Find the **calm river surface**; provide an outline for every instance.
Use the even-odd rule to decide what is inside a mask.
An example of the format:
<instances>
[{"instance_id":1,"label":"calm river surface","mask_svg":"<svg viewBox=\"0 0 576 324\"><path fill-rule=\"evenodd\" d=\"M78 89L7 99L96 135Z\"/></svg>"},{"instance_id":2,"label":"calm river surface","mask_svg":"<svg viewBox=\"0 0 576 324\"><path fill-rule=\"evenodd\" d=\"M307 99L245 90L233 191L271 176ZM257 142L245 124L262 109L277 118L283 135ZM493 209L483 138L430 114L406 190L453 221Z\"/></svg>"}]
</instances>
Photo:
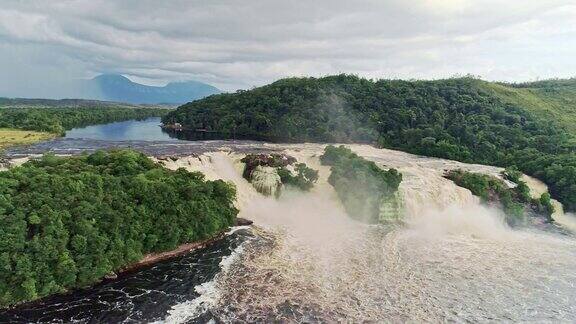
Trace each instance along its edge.
<instances>
[{"instance_id":1,"label":"calm river surface","mask_svg":"<svg viewBox=\"0 0 576 324\"><path fill-rule=\"evenodd\" d=\"M66 132L64 139L75 140L92 140L112 142L128 142L132 141L161 142L195 141L218 140L246 140L255 136L245 136L230 134L225 134L214 132L203 132L191 130L166 130L161 128L161 118L157 117L152 117L142 120L133 120L96 125L79 128L75 128ZM272 140L272 138L261 137L257 139L263 141ZM279 141L277 138L273 141Z\"/></svg>"},{"instance_id":2,"label":"calm river surface","mask_svg":"<svg viewBox=\"0 0 576 324\"><path fill-rule=\"evenodd\" d=\"M75 128L66 132L65 138L70 139L88 139L108 141L177 141L178 139L172 137L160 127L161 121L160 117L154 117L143 120L134 120L110 123L108 124L94 125L81 128Z\"/></svg>"}]
</instances>

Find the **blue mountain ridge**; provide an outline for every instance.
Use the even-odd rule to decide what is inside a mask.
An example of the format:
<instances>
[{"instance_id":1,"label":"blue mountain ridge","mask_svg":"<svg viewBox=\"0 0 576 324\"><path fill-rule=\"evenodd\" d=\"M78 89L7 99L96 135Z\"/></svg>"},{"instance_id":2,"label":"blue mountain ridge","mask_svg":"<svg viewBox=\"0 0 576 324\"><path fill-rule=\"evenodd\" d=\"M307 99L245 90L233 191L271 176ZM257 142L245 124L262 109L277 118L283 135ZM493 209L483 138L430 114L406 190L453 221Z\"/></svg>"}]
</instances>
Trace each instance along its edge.
<instances>
[{"instance_id":1,"label":"blue mountain ridge","mask_svg":"<svg viewBox=\"0 0 576 324\"><path fill-rule=\"evenodd\" d=\"M180 104L200 99L213 94L221 93L222 91L211 85L196 81L174 82L170 83L165 86L153 86L143 85L132 81L124 76L116 74L104 74L87 81L86 85L90 90L90 92L97 94L98 99L102 100L138 104Z\"/></svg>"}]
</instances>

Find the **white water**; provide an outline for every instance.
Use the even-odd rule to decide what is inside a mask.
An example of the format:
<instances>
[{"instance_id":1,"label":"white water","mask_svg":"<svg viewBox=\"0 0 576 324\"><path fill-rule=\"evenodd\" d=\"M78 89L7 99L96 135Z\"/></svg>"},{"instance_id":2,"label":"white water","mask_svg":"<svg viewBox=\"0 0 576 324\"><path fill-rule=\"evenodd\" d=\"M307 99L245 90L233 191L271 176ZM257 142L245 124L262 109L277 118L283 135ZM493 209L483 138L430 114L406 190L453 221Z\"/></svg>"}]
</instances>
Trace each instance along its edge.
<instances>
[{"instance_id":1,"label":"white water","mask_svg":"<svg viewBox=\"0 0 576 324\"><path fill-rule=\"evenodd\" d=\"M219 265L220 267L220 271L214 280L206 282L195 287L195 291L200 295L198 298L174 305L168 315L162 322L173 323L183 323L188 321L196 315L200 314L211 308L216 306L220 294L217 286L216 285L218 279L226 275L233 263L238 260L239 256L243 253L244 245L240 244L228 257L222 259ZM232 231L239 229L237 228Z\"/></svg>"},{"instance_id":2,"label":"white water","mask_svg":"<svg viewBox=\"0 0 576 324\"><path fill-rule=\"evenodd\" d=\"M354 151L386 168L393 167L403 173L404 179L400 187L406 207L405 226L390 228L366 225L352 221L345 213L327 179L330 170L320 165L317 158L323 151L323 145L282 145L260 144L264 148L280 149L321 172L319 182L310 193L286 191L277 199L262 196L242 176L241 155L228 152L218 152L166 162L168 168L183 167L205 173L208 179L222 179L236 183L240 216L253 220L264 231L260 234L269 244L248 244L236 263L226 265L226 271L219 275L202 298L204 304L225 321L425 321L576 321L576 309L573 302L576 298L576 243L573 238L537 231L515 231L506 226L499 211L481 206L475 196L442 177L444 170L457 168L497 175L502 169L479 165L471 165L439 159L419 157L400 152L359 145L352 146ZM194 301L176 306L173 313L181 317L167 319L178 321L191 318L198 308Z\"/></svg>"},{"instance_id":3,"label":"white water","mask_svg":"<svg viewBox=\"0 0 576 324\"><path fill-rule=\"evenodd\" d=\"M252 171L251 178L251 182L254 187L258 192L263 194L267 196L276 196L280 189L282 185L281 179L277 172L275 168L270 167L266 166L258 166Z\"/></svg>"}]
</instances>

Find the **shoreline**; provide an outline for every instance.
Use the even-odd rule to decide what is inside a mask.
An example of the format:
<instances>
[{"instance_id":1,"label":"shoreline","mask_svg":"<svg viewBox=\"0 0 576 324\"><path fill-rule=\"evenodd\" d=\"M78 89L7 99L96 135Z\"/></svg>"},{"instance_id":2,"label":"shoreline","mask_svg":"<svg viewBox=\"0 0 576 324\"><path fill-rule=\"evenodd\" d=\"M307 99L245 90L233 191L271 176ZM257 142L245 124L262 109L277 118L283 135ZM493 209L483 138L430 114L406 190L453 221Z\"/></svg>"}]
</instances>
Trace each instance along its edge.
<instances>
[{"instance_id":1,"label":"shoreline","mask_svg":"<svg viewBox=\"0 0 576 324\"><path fill-rule=\"evenodd\" d=\"M50 295L37 299L11 305L4 307L0 307L0 312L18 308L28 304L31 305L39 303L59 295L65 295L73 293L77 291L89 289L117 280L122 277L131 274L158 263L176 258L206 247L222 239L236 226L241 226L252 225L252 221L242 218L236 218L234 225L217 233L209 238L199 241L182 244L172 250L168 251L145 254L141 260L117 270L103 277L98 281L84 287L77 287L71 288L63 292Z\"/></svg>"},{"instance_id":2,"label":"shoreline","mask_svg":"<svg viewBox=\"0 0 576 324\"><path fill-rule=\"evenodd\" d=\"M224 238L234 227L241 226L249 226L253 224L253 221L240 217L236 217L234 224L226 229L221 231L206 239L194 242L186 243L180 245L174 249L169 251L150 253L144 255L142 259L132 264L115 271L108 276L103 277L102 280L95 284L90 286L90 288L99 284L115 280L121 276L136 272L137 271L160 262L168 260L185 255L196 250L204 248Z\"/></svg>"},{"instance_id":3,"label":"shoreline","mask_svg":"<svg viewBox=\"0 0 576 324\"><path fill-rule=\"evenodd\" d=\"M114 280L118 277L127 274L132 273L157 263L175 258L205 247L225 237L228 230L224 230L215 234L214 236L203 240L183 244L170 251L158 252L145 254L142 259L132 264L118 270L110 274L111 277L104 277L100 283L109 280Z\"/></svg>"}]
</instances>

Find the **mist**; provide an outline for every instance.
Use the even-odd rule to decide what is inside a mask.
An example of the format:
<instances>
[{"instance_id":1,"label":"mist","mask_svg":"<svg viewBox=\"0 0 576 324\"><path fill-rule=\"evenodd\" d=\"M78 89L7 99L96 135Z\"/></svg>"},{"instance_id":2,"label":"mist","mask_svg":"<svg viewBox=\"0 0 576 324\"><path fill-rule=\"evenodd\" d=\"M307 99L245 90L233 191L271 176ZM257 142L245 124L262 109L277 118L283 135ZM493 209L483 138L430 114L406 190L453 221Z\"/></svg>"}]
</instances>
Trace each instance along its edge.
<instances>
[{"instance_id":1,"label":"mist","mask_svg":"<svg viewBox=\"0 0 576 324\"><path fill-rule=\"evenodd\" d=\"M571 251L576 251L576 245L573 241L551 233L512 229L506 224L501 210L485 206L467 190L442 177L445 168L460 168L491 174L499 174L500 168L416 156L401 152L374 148L364 145L349 145L355 152L385 168L395 167L404 175L399 191L404 200L404 212L399 223L384 225L370 225L354 220L346 213L331 185L327 181L331 169L318 162L325 146L318 144L264 144L267 149L280 150L319 171L319 180L309 193L283 186L279 198L264 196L242 177L243 165L240 161L244 155L224 150L165 162L168 168L183 168L203 172L208 179L222 179L234 183L237 189L237 206L240 211L239 216L253 220L258 238L244 245L237 261L219 275L206 297L211 308L218 310L216 315L224 321L266 321L271 313L287 321L313 321L315 318L299 318L298 313L317 314L318 319L358 321L441 321L446 319L480 321L485 318L486 310L495 318L521 314L524 306L516 304L516 297L538 305L544 314L548 308L568 311L572 305L558 299L570 293L562 282L576 281L573 269L576 265ZM557 294L533 278L536 273L548 273L561 282L552 285L562 293ZM194 312L184 303L173 308L179 319L193 318ZM463 300L456 314L444 312L454 306L454 300ZM526 299L526 289L539 298Z\"/></svg>"}]
</instances>

